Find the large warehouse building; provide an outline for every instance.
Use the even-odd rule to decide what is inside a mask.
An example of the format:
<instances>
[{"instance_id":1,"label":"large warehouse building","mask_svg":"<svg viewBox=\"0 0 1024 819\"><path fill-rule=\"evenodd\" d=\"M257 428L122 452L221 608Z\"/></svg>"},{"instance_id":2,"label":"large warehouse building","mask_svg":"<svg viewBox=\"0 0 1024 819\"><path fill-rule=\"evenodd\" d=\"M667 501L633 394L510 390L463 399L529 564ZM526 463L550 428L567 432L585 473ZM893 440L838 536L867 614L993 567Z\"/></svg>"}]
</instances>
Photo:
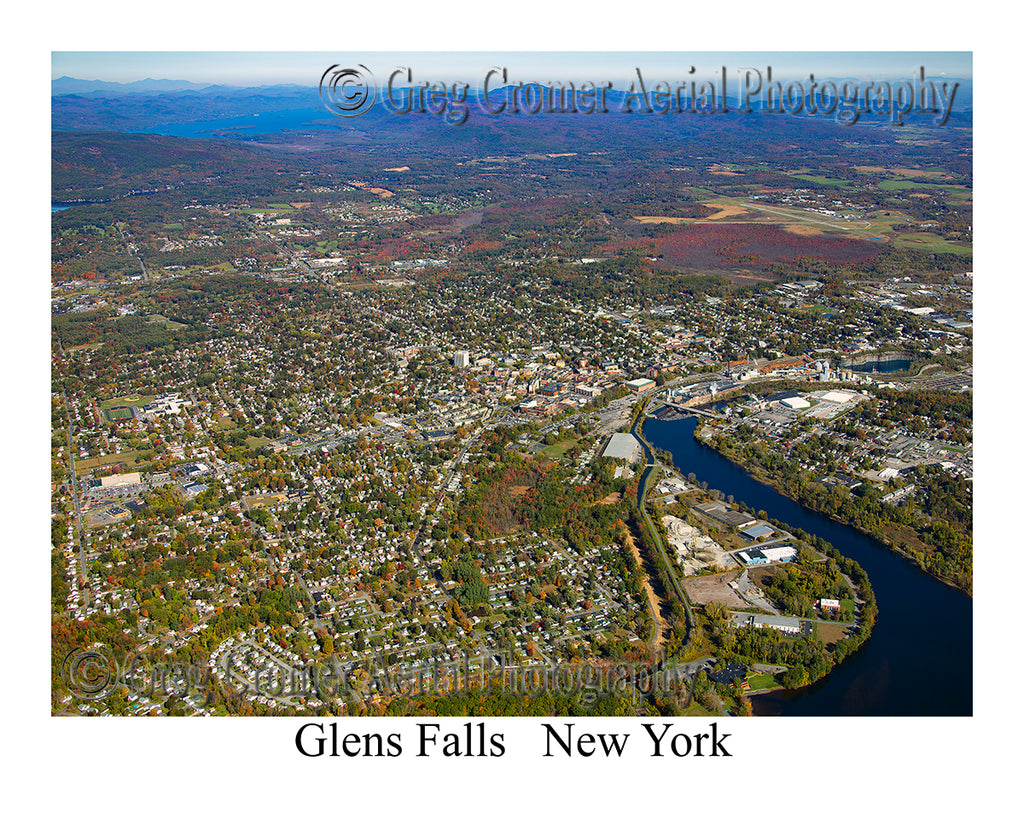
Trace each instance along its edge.
<instances>
[{"instance_id":1,"label":"large warehouse building","mask_svg":"<svg viewBox=\"0 0 1024 819\"><path fill-rule=\"evenodd\" d=\"M129 486L139 484L141 477L139 472L131 472L102 477L100 480L100 486L104 488L110 487Z\"/></svg>"},{"instance_id":2,"label":"large warehouse building","mask_svg":"<svg viewBox=\"0 0 1024 819\"><path fill-rule=\"evenodd\" d=\"M640 452L641 446L635 436L629 433L614 433L605 448L602 454L605 457L616 458L631 462L635 460Z\"/></svg>"},{"instance_id":3,"label":"large warehouse building","mask_svg":"<svg viewBox=\"0 0 1024 819\"><path fill-rule=\"evenodd\" d=\"M638 393L643 393L655 388L657 386L655 381L647 378L638 378L625 382L625 386L632 391Z\"/></svg>"}]
</instances>

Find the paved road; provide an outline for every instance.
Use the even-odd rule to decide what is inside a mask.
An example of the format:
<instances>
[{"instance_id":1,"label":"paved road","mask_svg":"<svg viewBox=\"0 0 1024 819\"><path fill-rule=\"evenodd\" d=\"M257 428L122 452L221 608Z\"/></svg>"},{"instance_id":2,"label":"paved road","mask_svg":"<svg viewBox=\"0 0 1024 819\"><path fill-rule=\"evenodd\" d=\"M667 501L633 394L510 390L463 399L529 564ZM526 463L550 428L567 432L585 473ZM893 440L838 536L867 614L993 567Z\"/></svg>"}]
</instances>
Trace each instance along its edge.
<instances>
[{"instance_id":1,"label":"paved road","mask_svg":"<svg viewBox=\"0 0 1024 819\"><path fill-rule=\"evenodd\" d=\"M75 535L79 548L79 573L82 589L82 596L79 609L83 617L88 607L89 591L86 574L87 570L84 546L84 533L81 514L81 501L76 469L74 447L74 427L71 419L70 408L65 389L62 385L61 392L67 423L66 431L69 461L75 516ZM58 342L62 359L63 355L62 345Z\"/></svg>"}]
</instances>

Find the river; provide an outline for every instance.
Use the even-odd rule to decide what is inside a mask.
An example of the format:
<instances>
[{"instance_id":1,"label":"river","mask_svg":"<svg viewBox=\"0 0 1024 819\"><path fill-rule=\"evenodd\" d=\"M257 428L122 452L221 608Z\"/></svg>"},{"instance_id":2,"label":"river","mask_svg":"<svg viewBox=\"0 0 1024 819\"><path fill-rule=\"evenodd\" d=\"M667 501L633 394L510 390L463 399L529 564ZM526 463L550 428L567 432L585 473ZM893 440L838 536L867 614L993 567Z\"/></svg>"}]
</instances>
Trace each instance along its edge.
<instances>
[{"instance_id":1,"label":"river","mask_svg":"<svg viewBox=\"0 0 1024 819\"><path fill-rule=\"evenodd\" d=\"M819 682L798 690L773 692L750 698L756 715L857 716L939 716L972 714L973 605L970 597L934 579L869 536L806 509L767 486L754 480L742 469L708 447L699 444L692 435L698 420L688 418L675 421L646 420L643 431L651 445L672 453L675 468L685 476L691 472L710 486L780 521L827 539L843 554L857 561L867 572L876 596L879 611L874 631L861 649Z\"/></svg>"}]
</instances>

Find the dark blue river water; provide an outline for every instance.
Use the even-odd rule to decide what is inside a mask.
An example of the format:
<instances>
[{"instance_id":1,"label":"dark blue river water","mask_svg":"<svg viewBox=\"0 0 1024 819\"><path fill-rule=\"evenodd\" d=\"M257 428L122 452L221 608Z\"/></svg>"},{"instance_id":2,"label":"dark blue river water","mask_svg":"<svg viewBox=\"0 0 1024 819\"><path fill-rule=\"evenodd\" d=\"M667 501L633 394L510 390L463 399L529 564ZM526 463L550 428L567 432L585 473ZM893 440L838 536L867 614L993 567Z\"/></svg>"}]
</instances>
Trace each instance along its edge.
<instances>
[{"instance_id":1,"label":"dark blue river water","mask_svg":"<svg viewBox=\"0 0 1024 819\"><path fill-rule=\"evenodd\" d=\"M867 571L880 609L873 633L860 650L818 683L796 691L783 691L752 697L755 714L831 716L846 715L913 716L971 715L972 711L972 652L973 611L971 598L931 578L875 540L803 507L751 478L745 471L692 437L697 421L690 418L677 421L646 420L643 431L651 445L672 453L675 466L684 476L693 471L699 480L772 517L826 539Z\"/></svg>"}]
</instances>

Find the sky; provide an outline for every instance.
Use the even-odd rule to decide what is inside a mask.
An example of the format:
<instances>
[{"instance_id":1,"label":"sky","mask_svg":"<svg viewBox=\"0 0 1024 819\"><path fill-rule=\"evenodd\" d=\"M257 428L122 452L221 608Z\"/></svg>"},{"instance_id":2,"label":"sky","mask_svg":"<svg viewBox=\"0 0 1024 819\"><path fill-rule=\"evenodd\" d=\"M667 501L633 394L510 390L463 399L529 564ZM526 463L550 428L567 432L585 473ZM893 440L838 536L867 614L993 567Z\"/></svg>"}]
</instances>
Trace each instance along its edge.
<instances>
[{"instance_id":1,"label":"sky","mask_svg":"<svg viewBox=\"0 0 1024 819\"><path fill-rule=\"evenodd\" d=\"M155 51L150 52L56 51L51 53L51 79L68 76L80 79L127 83L145 79L185 80L200 83L252 86L290 83L315 86L326 68L335 64L347 67L363 63L380 79L401 65L413 69L413 81L480 82L491 67L507 67L510 81L616 81L631 77L638 66L651 79L684 80L692 77L706 78L726 67L732 77L742 68L753 67L763 72L770 66L776 78L802 79L813 73L816 77L853 77L859 79L912 79L924 65L928 76L972 77L972 52L837 52L607 51L603 52L475 51L403 51L271 52Z\"/></svg>"}]
</instances>

